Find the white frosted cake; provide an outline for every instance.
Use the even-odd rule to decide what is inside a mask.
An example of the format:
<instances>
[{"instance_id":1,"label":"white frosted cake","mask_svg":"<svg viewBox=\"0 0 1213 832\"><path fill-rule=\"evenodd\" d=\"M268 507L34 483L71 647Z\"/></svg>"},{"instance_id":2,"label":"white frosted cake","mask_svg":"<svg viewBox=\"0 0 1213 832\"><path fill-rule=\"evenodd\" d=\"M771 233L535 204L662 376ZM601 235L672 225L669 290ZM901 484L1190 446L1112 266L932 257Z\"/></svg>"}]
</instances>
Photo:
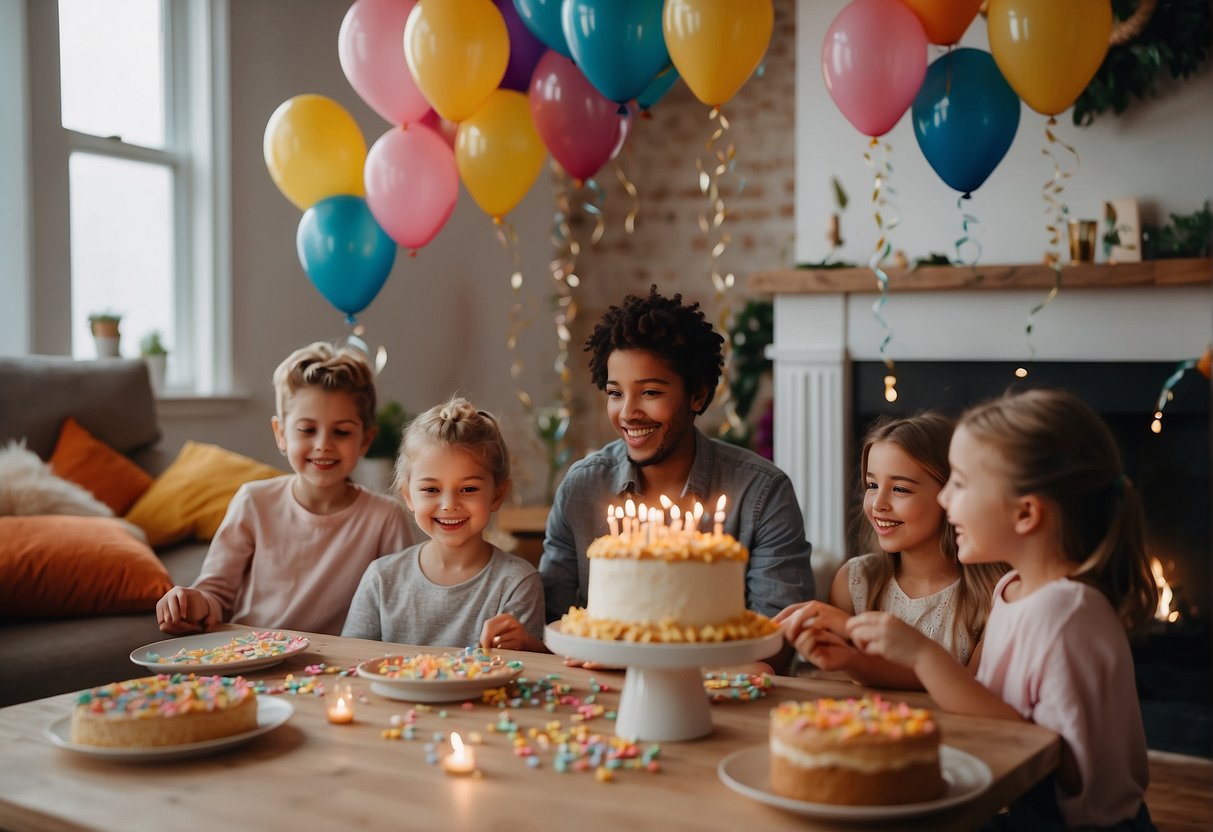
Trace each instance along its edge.
<instances>
[{"instance_id":1,"label":"white frosted cake","mask_svg":"<svg viewBox=\"0 0 1213 832\"><path fill-rule=\"evenodd\" d=\"M708 642L760 637L776 629L770 620L745 609L745 571L749 551L731 535L678 531L653 537L637 535L609 535L596 539L587 550L590 566L586 609L573 608L561 621L564 633L603 639L648 642Z\"/></svg>"}]
</instances>

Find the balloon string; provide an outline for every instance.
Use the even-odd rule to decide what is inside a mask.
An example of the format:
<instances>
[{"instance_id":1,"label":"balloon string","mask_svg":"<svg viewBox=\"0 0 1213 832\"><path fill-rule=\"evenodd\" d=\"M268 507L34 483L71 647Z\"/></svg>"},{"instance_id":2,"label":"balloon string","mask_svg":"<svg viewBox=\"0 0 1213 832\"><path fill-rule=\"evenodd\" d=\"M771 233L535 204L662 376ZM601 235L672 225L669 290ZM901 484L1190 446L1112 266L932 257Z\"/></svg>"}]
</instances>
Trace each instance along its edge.
<instances>
[{"instance_id":1,"label":"balloon string","mask_svg":"<svg viewBox=\"0 0 1213 832\"><path fill-rule=\"evenodd\" d=\"M895 207L886 197L897 192L888 184L892 173L892 168L889 158L891 147L888 143L881 143L878 138L872 137L864 157L865 162L873 172L873 189L871 198L878 238L868 262L869 267L875 275L880 294L872 306L873 317L885 332L879 347L880 356L887 370L883 380L885 388L884 397L890 403L897 399L895 362L887 355L887 348L892 339L893 328L882 312L889 295L889 277L880 265L891 253L892 249L889 234L901 221Z\"/></svg>"},{"instance_id":2,"label":"balloon string","mask_svg":"<svg viewBox=\"0 0 1213 832\"><path fill-rule=\"evenodd\" d=\"M359 323L354 325L350 333L347 337L347 344L361 351L371 360L371 349L364 338L365 332L365 325ZM374 370L377 376L386 365L388 357L387 347L379 345L373 358Z\"/></svg>"},{"instance_id":3,"label":"balloon string","mask_svg":"<svg viewBox=\"0 0 1213 832\"><path fill-rule=\"evenodd\" d=\"M1064 180L1071 177L1080 164L1080 158L1074 147L1059 140L1052 129L1056 124L1056 117L1050 116L1045 127L1046 144L1042 149L1042 154L1051 159L1053 164L1053 176L1042 186L1042 197L1045 204L1045 213L1048 218L1046 229L1048 237L1048 247L1043 260L1054 270L1054 282L1043 301L1032 308L1025 323L1025 336L1029 349L1030 360L1036 360L1036 347L1033 336L1036 316L1047 307L1061 290L1063 277L1060 262L1060 244L1068 212L1068 208L1060 196L1064 190ZM1060 162L1051 145L1058 144L1074 156L1074 171L1063 170ZM1027 376L1026 369L1021 367L1016 373L1022 378Z\"/></svg>"},{"instance_id":4,"label":"balloon string","mask_svg":"<svg viewBox=\"0 0 1213 832\"><path fill-rule=\"evenodd\" d=\"M733 172L736 153L729 122L718 106L709 110L709 119L715 122L714 129L705 144L706 158L702 155L696 159L699 187L707 202L707 210L699 214L699 227L706 237L711 265L710 276L718 311L717 328L725 336L722 351L724 366L715 396L723 411L724 419L719 429L722 436L732 431L739 433L744 429L729 387L732 373L732 344L729 334L732 324L731 294L735 283L735 273L721 270L720 259L731 240L731 234L721 229L728 215L720 186L722 177ZM737 193L745 186L742 178Z\"/></svg>"},{"instance_id":5,"label":"balloon string","mask_svg":"<svg viewBox=\"0 0 1213 832\"><path fill-rule=\"evenodd\" d=\"M499 219L494 219L494 227L499 242L511 258L513 269L510 279L510 283L514 296L509 315L509 330L507 334L506 345L511 357L510 370L511 378L518 382L522 375L524 364L517 351L518 338L527 325L523 313L524 309L521 292L523 281L520 246L518 235L512 223ZM529 411L533 405L531 398L519 382L515 393L525 410Z\"/></svg>"},{"instance_id":6,"label":"balloon string","mask_svg":"<svg viewBox=\"0 0 1213 832\"><path fill-rule=\"evenodd\" d=\"M572 402L571 375L569 360L571 337L570 327L580 310L573 296L573 289L579 285L579 279L576 273L576 257L569 216L571 205L572 182L561 166L553 160L551 166L555 179L554 192L556 209L554 214L551 236L554 254L550 267L555 288L554 309L553 317L557 344L557 351L554 368L561 385L558 399L565 407Z\"/></svg>"},{"instance_id":7,"label":"balloon string","mask_svg":"<svg viewBox=\"0 0 1213 832\"><path fill-rule=\"evenodd\" d=\"M640 209L640 204L637 187L631 180L621 159L617 157L614 161L614 166L616 177L630 198L630 206L624 221L624 230L629 236L634 233L637 219ZM630 153L630 145L625 145L624 153Z\"/></svg>"},{"instance_id":8,"label":"balloon string","mask_svg":"<svg viewBox=\"0 0 1213 832\"><path fill-rule=\"evenodd\" d=\"M957 198L957 210L961 215L962 235L955 243L956 260L958 265L975 266L979 261L983 249L979 238L982 228L979 218L964 209L964 200L969 199L968 195L962 195ZM964 253L965 246L972 248L972 259L967 259Z\"/></svg>"},{"instance_id":9,"label":"balloon string","mask_svg":"<svg viewBox=\"0 0 1213 832\"><path fill-rule=\"evenodd\" d=\"M1166 404L1174 398L1173 389L1187 371L1197 366L1198 359L1192 358L1180 362L1172 373L1163 384L1158 397L1151 429L1156 434L1161 432L1161 422Z\"/></svg>"},{"instance_id":10,"label":"balloon string","mask_svg":"<svg viewBox=\"0 0 1213 832\"><path fill-rule=\"evenodd\" d=\"M595 226L590 238L591 247L596 246L601 240L605 233L605 217L603 208L605 197L603 189L593 177L585 181L584 185L590 192L590 199L583 201L582 206L585 211L595 216Z\"/></svg>"}]
</instances>

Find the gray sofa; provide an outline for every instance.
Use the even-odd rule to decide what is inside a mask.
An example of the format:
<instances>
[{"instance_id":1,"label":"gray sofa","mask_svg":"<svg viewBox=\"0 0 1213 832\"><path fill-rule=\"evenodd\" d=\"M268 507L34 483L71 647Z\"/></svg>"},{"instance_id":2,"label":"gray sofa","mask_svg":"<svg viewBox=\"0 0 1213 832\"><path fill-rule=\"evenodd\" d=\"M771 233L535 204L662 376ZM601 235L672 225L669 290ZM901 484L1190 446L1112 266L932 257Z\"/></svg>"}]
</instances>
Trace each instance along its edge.
<instances>
[{"instance_id":1,"label":"gray sofa","mask_svg":"<svg viewBox=\"0 0 1213 832\"><path fill-rule=\"evenodd\" d=\"M79 361L60 357L30 356L0 359L0 444L23 437L28 447L47 460L52 453L64 420L71 415L97 439L130 458L154 476L161 472L172 458L156 446L161 436L147 367L142 361L118 359ZM129 653L139 646L168 637L159 632L153 613L55 618L12 618L0 610L0 707L134 676L142 669L130 662ZM157 551L175 584L189 584L197 577L208 544L191 540Z\"/></svg>"}]
</instances>

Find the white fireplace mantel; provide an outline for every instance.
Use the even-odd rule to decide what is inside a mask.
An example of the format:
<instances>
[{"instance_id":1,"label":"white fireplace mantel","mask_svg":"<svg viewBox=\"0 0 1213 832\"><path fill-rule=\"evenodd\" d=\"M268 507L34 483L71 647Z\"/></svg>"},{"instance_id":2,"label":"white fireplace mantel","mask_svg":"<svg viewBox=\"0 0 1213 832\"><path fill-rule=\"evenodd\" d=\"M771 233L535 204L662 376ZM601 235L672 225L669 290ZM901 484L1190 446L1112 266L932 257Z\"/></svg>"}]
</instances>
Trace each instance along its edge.
<instances>
[{"instance_id":1,"label":"white fireplace mantel","mask_svg":"<svg viewBox=\"0 0 1213 832\"><path fill-rule=\"evenodd\" d=\"M872 306L879 297L875 276L868 269L784 270L754 274L747 283L752 292L774 295L774 343L767 351L774 363L774 460L792 479L817 560L846 558L846 472L852 397L850 389L851 361L881 360L879 348L885 332L873 315ZM1178 361L1198 355L1213 341L1213 297L1209 259L1064 267L1062 290L1034 319L1033 339L1036 361ZM881 312L894 330L885 354L895 361L1023 361L1030 371L1032 352L1025 332L1030 310L1043 301L1054 280L1052 269L1041 266L989 266L972 268L928 267L909 272L890 270L890 294Z\"/></svg>"}]
</instances>

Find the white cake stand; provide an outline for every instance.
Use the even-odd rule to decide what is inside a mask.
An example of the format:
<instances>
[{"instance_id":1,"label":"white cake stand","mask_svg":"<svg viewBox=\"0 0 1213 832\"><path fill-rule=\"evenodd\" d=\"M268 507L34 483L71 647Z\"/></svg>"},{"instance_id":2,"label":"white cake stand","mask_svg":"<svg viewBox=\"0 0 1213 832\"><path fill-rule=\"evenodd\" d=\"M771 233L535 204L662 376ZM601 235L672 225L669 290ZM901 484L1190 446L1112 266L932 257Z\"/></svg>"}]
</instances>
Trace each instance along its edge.
<instances>
[{"instance_id":1,"label":"white cake stand","mask_svg":"<svg viewBox=\"0 0 1213 832\"><path fill-rule=\"evenodd\" d=\"M713 730L710 704L703 685L702 668L763 659L775 654L782 646L782 634L776 632L762 638L699 644L664 644L601 640L564 634L558 622L546 626L544 642L555 654L627 669L615 726L615 735L634 741L682 741L706 736Z\"/></svg>"}]
</instances>

